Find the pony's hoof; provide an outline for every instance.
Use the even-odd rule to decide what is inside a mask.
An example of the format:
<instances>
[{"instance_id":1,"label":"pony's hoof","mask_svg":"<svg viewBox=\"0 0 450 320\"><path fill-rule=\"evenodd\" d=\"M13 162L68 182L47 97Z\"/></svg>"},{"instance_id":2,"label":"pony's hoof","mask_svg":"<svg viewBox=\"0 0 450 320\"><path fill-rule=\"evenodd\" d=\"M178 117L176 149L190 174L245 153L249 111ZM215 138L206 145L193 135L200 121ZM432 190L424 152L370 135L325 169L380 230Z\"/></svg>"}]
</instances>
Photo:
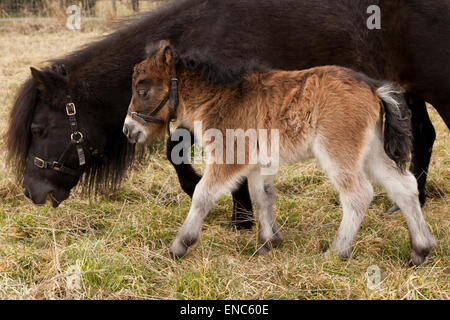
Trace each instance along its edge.
<instances>
[{"instance_id":1,"label":"pony's hoof","mask_svg":"<svg viewBox=\"0 0 450 320\"><path fill-rule=\"evenodd\" d=\"M386 215L390 215L400 210L400 209L395 203L393 206L386 211L385 212Z\"/></svg>"},{"instance_id":2,"label":"pony's hoof","mask_svg":"<svg viewBox=\"0 0 450 320\"><path fill-rule=\"evenodd\" d=\"M232 225L238 230L250 230L254 226L254 222L250 220L245 220L247 221L233 221Z\"/></svg>"},{"instance_id":3,"label":"pony's hoof","mask_svg":"<svg viewBox=\"0 0 450 320\"><path fill-rule=\"evenodd\" d=\"M240 213L236 218L236 214L234 213L232 217L232 226L236 228L238 230L251 230L254 225L254 221L252 212L248 212L250 213L244 213L246 214Z\"/></svg>"}]
</instances>

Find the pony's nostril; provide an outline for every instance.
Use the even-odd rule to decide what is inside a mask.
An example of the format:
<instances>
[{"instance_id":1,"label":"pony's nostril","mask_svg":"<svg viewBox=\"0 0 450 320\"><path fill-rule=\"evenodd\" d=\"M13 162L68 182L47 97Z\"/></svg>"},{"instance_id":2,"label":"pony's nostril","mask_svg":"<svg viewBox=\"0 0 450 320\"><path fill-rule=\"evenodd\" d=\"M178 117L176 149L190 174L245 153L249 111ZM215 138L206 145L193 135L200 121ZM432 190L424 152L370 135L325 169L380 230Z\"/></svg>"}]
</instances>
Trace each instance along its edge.
<instances>
[{"instance_id":1,"label":"pony's nostril","mask_svg":"<svg viewBox=\"0 0 450 320\"><path fill-rule=\"evenodd\" d=\"M28 198L31 198L31 195L28 189L24 187L23 186L23 191L24 195Z\"/></svg>"},{"instance_id":2,"label":"pony's nostril","mask_svg":"<svg viewBox=\"0 0 450 320\"><path fill-rule=\"evenodd\" d=\"M126 124L123 128L123 133L126 134L124 135L128 137L129 133L128 125L127 127Z\"/></svg>"}]
</instances>

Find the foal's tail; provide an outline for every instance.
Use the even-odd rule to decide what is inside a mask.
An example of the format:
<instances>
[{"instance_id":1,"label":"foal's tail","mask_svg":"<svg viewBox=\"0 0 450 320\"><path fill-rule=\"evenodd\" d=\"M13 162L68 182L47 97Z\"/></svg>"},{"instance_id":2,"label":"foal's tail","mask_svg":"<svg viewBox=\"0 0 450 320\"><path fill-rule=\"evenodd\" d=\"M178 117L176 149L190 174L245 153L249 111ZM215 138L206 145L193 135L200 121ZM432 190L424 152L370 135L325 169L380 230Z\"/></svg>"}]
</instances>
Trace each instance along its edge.
<instances>
[{"instance_id":1,"label":"foal's tail","mask_svg":"<svg viewBox=\"0 0 450 320\"><path fill-rule=\"evenodd\" d=\"M411 122L411 113L406 103L402 90L391 83L383 85L376 90L377 94L381 100L385 111L384 136L384 149L386 153L397 165L402 170L404 170L411 154L412 145Z\"/></svg>"}]
</instances>

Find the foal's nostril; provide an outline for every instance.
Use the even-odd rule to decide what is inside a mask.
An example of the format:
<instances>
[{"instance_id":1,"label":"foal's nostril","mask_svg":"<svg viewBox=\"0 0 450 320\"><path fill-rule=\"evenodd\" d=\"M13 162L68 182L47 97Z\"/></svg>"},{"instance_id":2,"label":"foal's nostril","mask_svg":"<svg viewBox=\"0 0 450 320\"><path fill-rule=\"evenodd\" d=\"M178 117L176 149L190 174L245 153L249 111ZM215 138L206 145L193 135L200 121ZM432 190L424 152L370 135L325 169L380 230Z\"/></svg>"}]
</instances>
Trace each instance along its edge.
<instances>
[{"instance_id":1,"label":"foal's nostril","mask_svg":"<svg viewBox=\"0 0 450 320\"><path fill-rule=\"evenodd\" d=\"M129 130L127 125L124 125L123 129L123 133L126 134L124 135L128 137L129 133Z\"/></svg>"}]
</instances>

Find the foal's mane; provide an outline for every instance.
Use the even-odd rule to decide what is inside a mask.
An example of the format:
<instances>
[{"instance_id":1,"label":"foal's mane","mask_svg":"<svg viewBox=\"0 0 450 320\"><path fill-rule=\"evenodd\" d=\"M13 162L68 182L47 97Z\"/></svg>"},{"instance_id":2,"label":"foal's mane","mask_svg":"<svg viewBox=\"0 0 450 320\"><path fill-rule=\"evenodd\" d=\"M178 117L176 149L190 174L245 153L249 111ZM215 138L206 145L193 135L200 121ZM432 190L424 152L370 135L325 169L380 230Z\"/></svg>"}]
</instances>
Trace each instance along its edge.
<instances>
[{"instance_id":1,"label":"foal's mane","mask_svg":"<svg viewBox=\"0 0 450 320\"><path fill-rule=\"evenodd\" d=\"M225 64L210 56L199 51L192 51L179 57L177 61L177 69L185 69L195 71L199 71L201 77L211 84L226 84L237 83L246 75L256 72L265 72L269 70L267 66L254 59L249 60L243 64L237 64L233 65L229 64Z\"/></svg>"},{"instance_id":2,"label":"foal's mane","mask_svg":"<svg viewBox=\"0 0 450 320\"><path fill-rule=\"evenodd\" d=\"M237 64L223 63L219 59L199 50L191 50L180 54L176 53L176 68L177 72L181 71L185 69L199 72L200 76L209 83L218 85L225 84L230 84L239 82L244 76L256 72L266 72L270 70L269 66L258 61L257 59L251 58L244 63ZM151 43L146 48L146 53L148 58L153 57L159 49L159 43Z\"/></svg>"}]
</instances>

